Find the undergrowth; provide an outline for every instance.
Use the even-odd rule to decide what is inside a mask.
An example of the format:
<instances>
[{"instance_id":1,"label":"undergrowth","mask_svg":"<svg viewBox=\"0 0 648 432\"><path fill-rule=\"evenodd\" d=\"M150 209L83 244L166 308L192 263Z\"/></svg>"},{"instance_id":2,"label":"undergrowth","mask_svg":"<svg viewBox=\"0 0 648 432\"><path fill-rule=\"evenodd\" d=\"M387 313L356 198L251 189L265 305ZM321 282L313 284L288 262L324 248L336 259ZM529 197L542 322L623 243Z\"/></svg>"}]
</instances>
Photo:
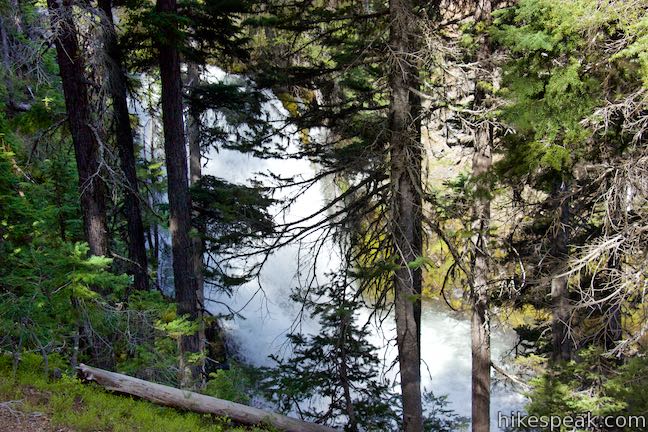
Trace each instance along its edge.
<instances>
[{"instance_id":1,"label":"undergrowth","mask_svg":"<svg viewBox=\"0 0 648 432\"><path fill-rule=\"evenodd\" d=\"M79 432L94 431L127 432L140 431L191 432L268 432L272 429L250 428L235 425L227 418L180 411L155 405L149 402L107 392L95 384L82 383L78 378L65 374L55 378L45 376L40 358L33 355L24 355L14 377L10 356L0 356L0 401L22 400L21 409L27 412L44 412L55 427L67 427Z\"/></svg>"}]
</instances>

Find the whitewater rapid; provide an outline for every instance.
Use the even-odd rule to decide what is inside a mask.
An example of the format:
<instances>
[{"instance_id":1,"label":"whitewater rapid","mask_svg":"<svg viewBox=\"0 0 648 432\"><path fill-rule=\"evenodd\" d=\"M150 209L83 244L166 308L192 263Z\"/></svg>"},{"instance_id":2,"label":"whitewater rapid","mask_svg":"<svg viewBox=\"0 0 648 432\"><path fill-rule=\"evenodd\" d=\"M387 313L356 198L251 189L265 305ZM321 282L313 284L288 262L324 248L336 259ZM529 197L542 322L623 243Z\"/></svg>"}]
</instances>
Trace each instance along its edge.
<instances>
[{"instance_id":1,"label":"whitewater rapid","mask_svg":"<svg viewBox=\"0 0 648 432\"><path fill-rule=\"evenodd\" d=\"M258 278L237 288L231 297L222 292L206 288L207 307L212 314L226 314L230 310L240 311L242 316L222 322L230 348L240 360L254 366L273 366L269 355L290 356L286 335L296 330L308 334L316 334L319 325L302 312L301 305L289 299L295 288L305 286L315 278L321 282L326 281L327 273L340 268L341 259L334 244L326 241L315 267L309 260L309 253L318 233L313 233L299 242L286 245L270 255ZM427 390L432 390L436 396L447 395L450 409L462 416L470 417L471 379L470 323L467 317L451 311L443 305L432 302L424 302L422 317L422 385ZM233 150L213 148L205 155L203 174L221 178L233 183L250 185L254 178L266 182L259 174L272 173L285 177L310 178L318 174L317 167L306 159L263 159ZM334 196L332 181L324 179L303 193L284 213L275 207L270 210L278 223L298 220L315 212L326 203L325 197ZM380 329L374 325L370 340L377 348L384 363L385 374L388 379L396 379L397 368L389 368L396 357L396 349L393 343L395 332L393 319L388 316ZM512 410L521 410L525 399L506 386L498 385L493 387L491 407L492 430L499 430L496 423L498 410L508 415ZM493 359L500 364L510 363L513 357L510 352L516 341L514 332L504 327L494 329L492 336ZM278 99L268 92L269 99L263 106L264 115L273 121L280 122L289 115ZM170 249L163 244L160 248L160 285L169 287ZM287 126L283 137L276 137L289 150L296 150L300 144L300 132L293 126ZM213 81L233 79L218 68L211 67L202 79ZM323 130L311 130L310 140L322 139ZM213 121L225 126L224 116L211 112ZM286 189L279 192L275 199L290 196L295 190ZM371 312L365 309L358 314L358 319L366 322ZM162 230L162 242L168 246L168 239ZM145 129L144 134L152 135L155 131ZM146 117L141 109L140 117Z\"/></svg>"}]
</instances>

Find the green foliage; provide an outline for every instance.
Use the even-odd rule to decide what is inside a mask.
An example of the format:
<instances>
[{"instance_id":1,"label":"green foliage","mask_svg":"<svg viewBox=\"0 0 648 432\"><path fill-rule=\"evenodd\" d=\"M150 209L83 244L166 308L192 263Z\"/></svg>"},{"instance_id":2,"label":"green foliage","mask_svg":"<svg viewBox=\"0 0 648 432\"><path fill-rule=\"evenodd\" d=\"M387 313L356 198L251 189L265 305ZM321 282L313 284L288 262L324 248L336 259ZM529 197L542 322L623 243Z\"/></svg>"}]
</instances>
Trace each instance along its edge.
<instances>
[{"instance_id":1,"label":"green foliage","mask_svg":"<svg viewBox=\"0 0 648 432\"><path fill-rule=\"evenodd\" d=\"M20 139L8 130L6 122L0 121L0 128L5 128L4 140L0 149L0 291L0 348L18 353L34 351L48 359L58 353L69 358L75 355L74 340L79 336L85 340L78 354L78 361L101 361L114 358L113 367L145 378L175 383L174 366L177 346L167 334L152 328L155 320L175 320L175 307L156 292L132 293L128 307L122 303L130 279L128 275L112 273L112 258L88 256L88 246L80 241L83 235L74 163L69 152L53 152L49 159L36 159L28 168L21 168ZM80 333L80 325L92 329L92 334ZM10 144L19 151L7 151Z\"/></svg>"},{"instance_id":2,"label":"green foliage","mask_svg":"<svg viewBox=\"0 0 648 432\"><path fill-rule=\"evenodd\" d=\"M344 427L349 431L400 431L400 400L389 382L381 376L380 361L375 348L367 340L369 333L369 323L358 323L358 312L361 302L342 279L333 279L330 284L316 288L306 300L295 294L294 299L303 301L313 317L318 319L321 329L314 335L295 333L289 335L293 350L291 357L287 359L271 356L277 365L274 369L261 370L267 376L261 384L265 394L285 411L296 411L308 419ZM425 431L460 431L467 425L467 419L459 416L448 407L446 396L435 396L429 391L424 398L424 409Z\"/></svg>"},{"instance_id":3,"label":"green foliage","mask_svg":"<svg viewBox=\"0 0 648 432\"><path fill-rule=\"evenodd\" d=\"M331 219L339 238L351 236L356 244L352 281L338 279L300 299L324 328L316 335L292 334L296 357L288 361L279 358L267 384L268 393L285 409L299 410L307 417L330 423L347 421L349 429L386 430L397 428L398 403L388 383L379 378L378 357L367 340L368 326L357 324L358 294L349 287L371 280L387 281L400 266L390 248L389 226L381 220L391 193L386 181L388 159L386 126L389 105L388 76L393 66L386 48L389 24L387 2L306 2L300 3L215 0L179 2L178 13L159 13L150 1L128 0L120 5L120 36L129 72L151 71L159 42L175 44L186 61L202 65L217 64L251 76L220 83L194 86L188 96L190 113L206 121L208 109L218 114L217 126L201 124L201 145L238 149L262 157L312 157L342 185L347 212ZM180 335L196 332L198 323L176 315L174 305L156 293L135 293L123 304L128 279L108 257L89 257L83 236L74 162L66 133L54 127L64 111L64 100L56 79L55 55L31 29L48 28L42 2L19 2L27 31L19 31L9 19L3 20L10 41L10 67L1 65L0 173L0 349L22 354L37 351L50 366L65 367L70 356L109 362L110 367L152 380L175 382ZM583 162L606 165L632 142L620 123L634 119L613 119L611 129L598 110L648 88L648 20L645 0L522 0L498 13L491 30L481 23L463 25L461 44L471 57L477 47L475 36L491 31L492 40L511 55L503 70L503 89L480 80L475 87L507 103L488 119L503 120L515 133L505 136L497 173L514 185L547 191L558 180L570 179L573 169ZM578 363L567 364L533 380L529 413L567 415L589 410L598 414L646 413L648 402L642 392L648 370L642 356L620 366L593 350L582 352ZM268 208L276 203L261 185L239 186L207 175L193 191L197 231L203 231L208 252L221 257L235 249L254 245L277 234ZM129 407L67 377L59 383L46 383L22 370L41 368L30 354L23 355L20 376L54 392L50 408L56 421L82 429L212 430L201 416L174 417L145 404ZM444 225L447 237L466 245L475 232L467 223L475 198L494 198L496 178L491 173L477 179L461 176L449 186L451 193L430 197L440 220L454 219L464 226ZM275 88L303 138L297 154L285 156L287 148L274 142L285 133L261 116L268 98L256 85ZM248 402L249 375L240 367L213 373L205 392L238 402ZM429 394L427 430L458 430L465 422L447 409L446 399ZM139 175L154 193L165 191L162 159L140 167ZM254 274L236 274L225 266L206 275L226 288L249 281ZM589 239L599 234L602 216L578 214L572 226ZM546 235L550 211L544 206L528 231ZM449 260L447 268L430 276L439 285L456 276L458 263ZM308 128L325 127L332 133L328 143L309 142ZM432 258L421 256L406 264L411 269L431 267ZM537 325L520 330L542 343ZM572 205L593 213L592 200ZM529 296L519 301L543 305L544 292L537 301ZM145 221L160 223L151 211ZM1 382L0 391L10 391L10 383ZM293 179L272 178L286 185ZM632 113L645 112L645 103ZM79 399L85 410L76 413ZM532 259L516 256L526 265ZM123 245L114 240L117 254ZM2 14L12 6L2 3ZM428 84L435 86L433 70Z\"/></svg>"},{"instance_id":4,"label":"green foliage","mask_svg":"<svg viewBox=\"0 0 648 432\"><path fill-rule=\"evenodd\" d=\"M543 172L568 172L579 156L587 152L586 143L592 133L581 123L603 99L602 82L605 76L592 69L590 65L601 60L602 53L592 47L590 29L605 25L609 17L602 11L596 9L596 2L588 1L563 2L541 1L521 1L518 6L499 13L492 31L494 39L515 54L515 58L505 65L503 95L510 101L501 114L517 131L508 139L509 153L499 165L500 172L519 177L530 174L542 178Z\"/></svg>"},{"instance_id":5,"label":"green foliage","mask_svg":"<svg viewBox=\"0 0 648 432\"><path fill-rule=\"evenodd\" d=\"M250 394L258 378L256 371L252 368L241 365L236 362L230 362L229 369L221 369L211 373L205 389L204 393L218 398L244 404L249 404L251 399Z\"/></svg>"},{"instance_id":6,"label":"green foliage","mask_svg":"<svg viewBox=\"0 0 648 432\"><path fill-rule=\"evenodd\" d=\"M235 0L231 1L213 0L198 1L190 0L178 2L177 13L159 12L153 4L139 0L127 0L128 7L121 18L123 19L125 31L120 40L123 51L129 51L129 55L125 57L130 68L138 70L147 69L156 64L157 60L156 46L161 43L168 43L176 47L187 60L200 64L217 61L222 64L247 59L248 53L245 46L248 40L241 30L242 14L249 11L250 2Z\"/></svg>"},{"instance_id":7,"label":"green foliage","mask_svg":"<svg viewBox=\"0 0 648 432\"><path fill-rule=\"evenodd\" d=\"M92 384L84 384L72 376L64 375L59 380L51 381L37 372L42 366L38 356L25 356L16 377L12 379L10 371L10 359L5 356L0 357L0 399L5 400L25 399L26 403L21 408L27 412L36 411L43 412L50 418L54 426L69 428L80 432L106 430L117 432L148 431L162 430L172 432L194 431L199 432L241 432L246 431L261 432L266 429L236 427L226 418L182 412L152 404L148 402L106 392L101 388Z\"/></svg>"},{"instance_id":8,"label":"green foliage","mask_svg":"<svg viewBox=\"0 0 648 432\"><path fill-rule=\"evenodd\" d=\"M627 6L619 2L587 0L522 0L515 6L496 13L496 19L491 32L494 39L513 54L513 58L504 67L504 94L509 103L502 113L505 119L517 131L507 139L509 150L499 166L500 172L518 178L530 175L543 182L547 172L569 172L578 161L596 159L603 153L596 143L592 146L593 132L588 121L597 107L603 107L611 100L624 98L618 90L633 91L632 83L646 79L645 62L647 49L645 9L639 1ZM615 43L624 48L616 52L607 48ZM640 64L640 68L632 67L633 62Z\"/></svg>"},{"instance_id":9,"label":"green foliage","mask_svg":"<svg viewBox=\"0 0 648 432\"><path fill-rule=\"evenodd\" d=\"M630 41L624 49L613 56L611 60L626 59L633 63L638 62L640 66L640 75L643 81L644 88L648 89L648 14L641 17L631 16L619 17L627 21L626 33ZM628 64L624 62L624 65L629 66Z\"/></svg>"},{"instance_id":10,"label":"green foliage","mask_svg":"<svg viewBox=\"0 0 648 432\"><path fill-rule=\"evenodd\" d=\"M277 368L267 370L268 377L264 383L265 393L285 411L295 410L308 419L338 425L344 421L348 430L384 431L393 429L397 423L397 397L390 389L388 384L379 378L379 359L374 348L366 339L369 333L368 324L358 325L356 312L359 304L343 281L334 281L329 285L319 288L312 299L302 299L311 311L312 316L318 318L321 329L316 335L290 334L289 338L293 346L293 354L290 359L283 360L275 356L270 356L277 364Z\"/></svg>"},{"instance_id":11,"label":"green foliage","mask_svg":"<svg viewBox=\"0 0 648 432\"><path fill-rule=\"evenodd\" d=\"M624 414L631 415L646 415L648 412L648 395L645 390L648 385L648 361L644 355L640 355L629 359L608 378L604 385L604 390L606 395L617 403L621 407Z\"/></svg>"},{"instance_id":12,"label":"green foliage","mask_svg":"<svg viewBox=\"0 0 648 432\"><path fill-rule=\"evenodd\" d=\"M68 167L71 162L61 157L39 163L27 174L17 166L18 155L6 150L6 140L0 152L0 209L0 232L2 236L0 243L0 327L7 329L0 343L13 349L54 349L66 344L65 340L74 333L82 307L92 317L98 310L98 292L108 293L116 298L121 296L129 282L128 276L110 273L111 258L102 257L88 257L88 245L73 240L81 234L79 222L75 179ZM58 170L57 175L52 175L52 169Z\"/></svg>"},{"instance_id":13,"label":"green foliage","mask_svg":"<svg viewBox=\"0 0 648 432\"><path fill-rule=\"evenodd\" d=\"M157 328L170 336L175 339L179 340L183 336L194 334L198 331L199 327L199 323L192 321L186 316L183 316L167 322L158 321Z\"/></svg>"},{"instance_id":14,"label":"green foliage","mask_svg":"<svg viewBox=\"0 0 648 432\"><path fill-rule=\"evenodd\" d=\"M579 361L554 367L534 378L530 382L532 389L529 395L531 401L526 408L528 414L539 416L568 416L575 417L589 413L593 416L618 416L645 415L648 410L648 400L645 395L646 375L648 364L643 356L636 357L619 367L615 360L602 355L602 351L596 347L580 351ZM641 430L628 428L623 430Z\"/></svg>"},{"instance_id":15,"label":"green foliage","mask_svg":"<svg viewBox=\"0 0 648 432\"><path fill-rule=\"evenodd\" d=\"M56 55L54 49L44 49L45 35L39 30L49 27L49 18L42 12L46 4L35 1L3 1L0 5L0 13L3 19L3 60L0 66L0 97L3 113L8 113L12 121L12 127L16 132L34 135L49 126L64 112L63 97L58 88Z\"/></svg>"},{"instance_id":16,"label":"green foliage","mask_svg":"<svg viewBox=\"0 0 648 432\"><path fill-rule=\"evenodd\" d=\"M423 397L424 411L424 432L444 432L467 431L470 419L459 415L447 406L449 403L446 396L435 396L432 391L424 393Z\"/></svg>"},{"instance_id":17,"label":"green foliage","mask_svg":"<svg viewBox=\"0 0 648 432\"><path fill-rule=\"evenodd\" d=\"M433 264L433 261L428 257L423 256L419 256L414 260L407 263L407 267L410 269L416 269L434 265Z\"/></svg>"},{"instance_id":18,"label":"green foliage","mask_svg":"<svg viewBox=\"0 0 648 432\"><path fill-rule=\"evenodd\" d=\"M610 216L599 202L616 181L600 173L584 173L575 169L584 166L611 166L636 163L636 146L643 146L640 123L645 125L646 54L648 50L646 35L648 2L642 0L622 2L610 0L521 0L514 5L496 12L491 34L498 46L510 55L503 67L502 118L515 132L502 139L503 158L496 165L500 180L515 189L519 203L539 204L538 209L525 213L516 243L527 272L542 276L554 273L557 265L569 265L570 256L563 256L555 263L547 262L545 252L551 250L560 202L569 214L562 213L569 226L569 246L565 254L578 254L605 236L612 235L603 224ZM627 360L627 364L603 356L599 340L588 336L602 329L597 322L609 299L594 307L576 309L570 323L570 334L578 338L577 361L551 368L533 380L528 414L570 416L591 412L595 415L620 415L647 411L636 388L628 384L636 372L643 369L645 361L641 357ZM585 264L577 280L570 280L571 302L577 304L585 300L578 297L586 283L608 285L588 273L615 273L616 269L601 270L602 257ZM547 284L528 282L516 298L516 307L534 306L542 309L548 305ZM535 349L545 352L551 349L545 336L548 323L544 320L518 328L521 339L532 341ZM595 295L608 296L610 287ZM628 302L628 311L636 306Z\"/></svg>"},{"instance_id":19,"label":"green foliage","mask_svg":"<svg viewBox=\"0 0 648 432\"><path fill-rule=\"evenodd\" d=\"M199 124L199 140L203 148L226 148L253 154L258 157L284 157L281 147L275 148L274 140L283 133L268 120L267 115L264 111L268 97L263 91L257 88L248 80L244 78L231 76L222 81L210 83L198 83L192 87L188 99L188 103L192 114ZM218 121L220 117L225 121Z\"/></svg>"},{"instance_id":20,"label":"green foliage","mask_svg":"<svg viewBox=\"0 0 648 432\"><path fill-rule=\"evenodd\" d=\"M271 2L257 9L260 16L248 21L266 30L266 37L259 40L259 44L252 46L253 58L259 70L255 72L255 79L260 86L291 90L292 96L301 98L303 103L299 105L299 115L292 119L301 130L324 126L336 134L330 144L316 143L316 147L308 149L308 154L326 167L336 167L340 170L359 171L383 160L386 138L384 132L387 116L386 109L389 98L385 78L389 69L381 59L385 56L389 23L384 2L373 2L364 4L343 1L332 7L316 2L305 2L300 8L279 2ZM304 96L316 89L321 92L321 97L315 98Z\"/></svg>"},{"instance_id":21,"label":"green foliage","mask_svg":"<svg viewBox=\"0 0 648 432\"><path fill-rule=\"evenodd\" d=\"M276 201L269 197L267 189L259 185L247 186L234 184L212 176L203 176L196 186L192 188L193 205L198 214L194 222L195 226L202 226L207 227L202 233L206 250L223 256L227 254L234 254L243 247L255 245L255 241L266 239L274 233L274 223L267 209ZM226 268L222 264L216 268L208 269L207 276L211 279L219 282L224 289L229 290L233 286L242 284L251 278L255 274L236 274L235 269Z\"/></svg>"}]
</instances>

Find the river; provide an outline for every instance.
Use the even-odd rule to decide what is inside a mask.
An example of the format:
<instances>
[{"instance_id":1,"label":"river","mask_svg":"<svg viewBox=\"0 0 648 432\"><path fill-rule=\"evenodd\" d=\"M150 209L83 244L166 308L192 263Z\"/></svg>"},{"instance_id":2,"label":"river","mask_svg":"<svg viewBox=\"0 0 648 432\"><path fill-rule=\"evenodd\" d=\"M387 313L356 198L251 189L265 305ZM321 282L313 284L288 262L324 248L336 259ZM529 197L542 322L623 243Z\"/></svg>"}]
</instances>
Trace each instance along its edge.
<instances>
[{"instance_id":1,"label":"river","mask_svg":"<svg viewBox=\"0 0 648 432\"><path fill-rule=\"evenodd\" d=\"M275 251L265 263L258 279L240 286L231 297L219 292L206 291L207 307L214 314L227 312L220 302L235 310L240 310L244 317L222 322L230 348L240 360L255 366L272 366L269 354L290 355L290 348L286 342L286 335L298 325L301 332L316 333L319 327L307 315L301 316L301 306L289 300L292 290L306 284L314 277L324 280L327 273L339 267L340 259L333 244L327 243L315 266L309 260L308 249L318 233L313 233L300 243L289 244ZM427 301L423 304L422 325L422 385L436 395L448 395L449 407L462 416L470 417L471 379L470 319L437 302ZM306 159L262 159L232 150L214 149L207 153L203 173L241 184L247 184L260 173L271 172L285 177L294 176L309 178L317 173L317 167ZM274 209L277 222L294 221L316 212L334 192L331 180L324 179L300 196L288 210L283 212ZM491 408L492 430L497 430L497 412L509 413L522 407L525 399L510 388L500 383L493 386ZM378 348L386 370L396 357L396 348L392 342L395 332L393 320L388 316L381 328L373 327L371 342ZM512 360L511 350L516 340L514 332L504 326L497 326L492 333L493 357L499 364L510 364ZM167 238L163 234L160 261L161 286L168 286L171 264ZM289 115L279 101L269 93L270 99L264 106L264 114L273 121L280 121ZM288 150L299 145L299 131L288 127L288 138ZM219 68L210 68L208 80L229 79ZM311 140L322 139L323 130L311 130ZM361 310L356 319L365 320L369 318L369 310ZM223 117L212 113L215 122L224 122ZM397 373L393 368L385 373L390 379ZM280 193L286 197L295 191L288 189ZM145 117L142 109L139 116Z\"/></svg>"}]
</instances>

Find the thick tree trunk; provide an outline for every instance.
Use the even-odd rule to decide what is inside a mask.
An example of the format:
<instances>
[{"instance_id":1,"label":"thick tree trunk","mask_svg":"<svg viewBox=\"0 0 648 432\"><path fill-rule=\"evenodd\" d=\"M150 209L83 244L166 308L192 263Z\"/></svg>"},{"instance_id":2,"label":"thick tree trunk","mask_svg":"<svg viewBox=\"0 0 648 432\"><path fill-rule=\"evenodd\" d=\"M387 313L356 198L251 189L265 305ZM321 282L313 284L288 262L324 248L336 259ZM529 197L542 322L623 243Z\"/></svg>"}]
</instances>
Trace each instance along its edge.
<instances>
[{"instance_id":1,"label":"thick tree trunk","mask_svg":"<svg viewBox=\"0 0 648 432\"><path fill-rule=\"evenodd\" d=\"M187 161L187 153L185 144L182 93L182 84L179 55L172 32L170 30L159 47L162 117L163 122L165 155L168 180L168 195L170 215L169 227L172 238L173 272L178 315L188 316L192 321L202 321L202 315L198 295L198 281L194 269L192 240L190 235L191 225L191 199L189 193ZM188 354L202 352L202 343L198 332L191 335L182 336L181 345L183 360ZM175 14L177 9L176 0L158 0L157 5L158 13ZM187 368L183 366L180 379L184 384L188 383L186 369L190 369L193 380L199 380L202 373L202 364Z\"/></svg>"},{"instance_id":2,"label":"thick tree trunk","mask_svg":"<svg viewBox=\"0 0 648 432\"><path fill-rule=\"evenodd\" d=\"M79 369L85 379L95 382L109 390L140 397L158 404L184 410L196 412L202 414L212 414L218 416L225 416L237 422L249 425L269 425L280 430L288 432L336 432L337 430L326 426L310 423L248 406L192 392L150 382L124 375L80 364Z\"/></svg>"},{"instance_id":3,"label":"thick tree trunk","mask_svg":"<svg viewBox=\"0 0 648 432\"><path fill-rule=\"evenodd\" d=\"M146 253L143 222L141 217L135 157L135 149L127 102L126 84L113 21L111 0L99 0L99 5L105 15L106 36L105 45L110 92L112 97L115 125L116 141L119 153L120 163L125 179L124 211L126 216L127 224L129 258L131 262L129 271L134 277L134 288L138 290L148 290L149 286L147 257Z\"/></svg>"},{"instance_id":4,"label":"thick tree trunk","mask_svg":"<svg viewBox=\"0 0 648 432\"><path fill-rule=\"evenodd\" d=\"M568 276L562 274L566 271L566 263L568 258L569 220L569 188L567 183L564 179L560 178L553 183L552 198L556 203L557 217L553 227L551 250L551 255L555 262L554 264L556 275L552 277L551 286L552 330L552 362L567 361L572 359L573 345L568 333L571 310L569 300Z\"/></svg>"},{"instance_id":5,"label":"thick tree trunk","mask_svg":"<svg viewBox=\"0 0 648 432\"><path fill-rule=\"evenodd\" d=\"M471 333L472 369L472 432L488 432L490 427L490 373L491 365L488 287L489 279L488 249L491 206L489 181L483 177L492 166L492 149L493 133L491 125L486 121L482 121L475 130L474 149L472 174L476 182L476 192L473 207L473 245L471 273L472 281L472 310ZM489 37L484 32L480 38L477 59L480 69L476 76L475 103L476 109L488 109L487 95L481 82L492 82L489 61L492 54ZM474 20L489 25L491 21L491 0L480 0Z\"/></svg>"},{"instance_id":6,"label":"thick tree trunk","mask_svg":"<svg viewBox=\"0 0 648 432\"><path fill-rule=\"evenodd\" d=\"M420 331L422 271L420 267L412 268L407 265L422 255L422 198L421 171L422 149L420 138L420 100L415 91L420 86L415 57L410 55L416 51L415 37L411 32L416 18L411 0L390 0L390 48L394 55L390 77L391 94L389 120L392 200L391 206L392 234L398 268L394 273L395 313L403 408L403 432L422 432L422 411L420 381Z\"/></svg>"},{"instance_id":7,"label":"thick tree trunk","mask_svg":"<svg viewBox=\"0 0 648 432\"><path fill-rule=\"evenodd\" d=\"M88 98L87 81L84 74L84 63L79 51L71 0L48 0L48 8L53 32L56 36L55 44L70 128L74 147L78 173L81 205L85 234L92 255L107 255L108 247L105 196L105 186L100 174L100 144L91 125L91 115Z\"/></svg>"}]
</instances>

